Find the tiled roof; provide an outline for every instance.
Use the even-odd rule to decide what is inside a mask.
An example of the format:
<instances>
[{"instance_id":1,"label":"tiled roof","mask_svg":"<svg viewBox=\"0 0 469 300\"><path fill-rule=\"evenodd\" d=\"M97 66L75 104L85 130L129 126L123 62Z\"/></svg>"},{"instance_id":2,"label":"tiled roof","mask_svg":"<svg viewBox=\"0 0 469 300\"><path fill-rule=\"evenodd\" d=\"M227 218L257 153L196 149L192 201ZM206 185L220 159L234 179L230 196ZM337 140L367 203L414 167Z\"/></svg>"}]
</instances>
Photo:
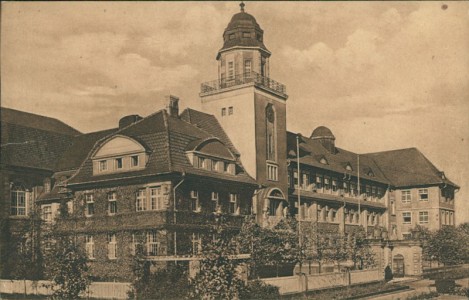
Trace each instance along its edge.
<instances>
[{"instance_id":1,"label":"tiled roof","mask_svg":"<svg viewBox=\"0 0 469 300\"><path fill-rule=\"evenodd\" d=\"M113 129L103 130L101 131L84 134L75 137L71 145L64 154L58 161L55 167L55 172L70 170L74 170L79 168L81 164L87 156L89 152L98 140L107 136L118 130L117 127Z\"/></svg>"},{"instance_id":2,"label":"tiled roof","mask_svg":"<svg viewBox=\"0 0 469 300\"><path fill-rule=\"evenodd\" d=\"M6 108L1 108L1 163L7 165L42 169L47 170L53 170L55 163L70 146L74 136L81 133L62 122L52 118L36 115Z\"/></svg>"},{"instance_id":3,"label":"tiled roof","mask_svg":"<svg viewBox=\"0 0 469 300\"><path fill-rule=\"evenodd\" d=\"M75 175L70 179L69 184L76 184L112 180L133 177L158 175L173 172L192 174L226 180L255 184L257 183L242 169L240 163L237 168L241 170L237 175L224 174L211 171L194 168L188 159L185 153L188 144L196 140L204 139L214 137L224 141L229 141L226 135L221 128L215 118L206 117L201 118L202 115L211 116L191 110L194 116L193 122L200 121L205 125L199 126L186 121L190 117L184 113L180 118L168 116L166 110L162 110L147 117L121 130L117 130L106 138L99 141L96 144L89 152L86 159ZM139 141L143 143L150 151L148 161L145 169L141 170L94 176L93 177L92 162L89 153L91 153L104 142L116 134L127 136ZM208 129L210 131L220 133L220 136L212 134L202 128ZM210 123L216 120L216 124Z\"/></svg>"},{"instance_id":4,"label":"tiled roof","mask_svg":"<svg viewBox=\"0 0 469 300\"><path fill-rule=\"evenodd\" d=\"M357 176L358 159L357 154L337 147L335 153L330 152L321 144L319 140L312 139L302 136L300 143L300 163L341 174L351 174L351 176ZM387 184L390 183L380 169L370 157L366 156L360 155L360 178ZM287 132L287 146L289 158L291 161L296 162L296 150L297 152L296 138L297 134L291 132ZM354 169L351 171L346 170L347 163ZM324 164L320 162L323 157L328 164ZM368 174L371 169L374 176L369 176Z\"/></svg>"},{"instance_id":5,"label":"tiled roof","mask_svg":"<svg viewBox=\"0 0 469 300\"><path fill-rule=\"evenodd\" d=\"M445 177L442 172L437 169L417 148L410 148L406 149L403 149L387 151L383 152L371 153L364 155L373 159L393 185L397 187L403 187L438 184L449 184L458 188L458 186Z\"/></svg>"}]
</instances>

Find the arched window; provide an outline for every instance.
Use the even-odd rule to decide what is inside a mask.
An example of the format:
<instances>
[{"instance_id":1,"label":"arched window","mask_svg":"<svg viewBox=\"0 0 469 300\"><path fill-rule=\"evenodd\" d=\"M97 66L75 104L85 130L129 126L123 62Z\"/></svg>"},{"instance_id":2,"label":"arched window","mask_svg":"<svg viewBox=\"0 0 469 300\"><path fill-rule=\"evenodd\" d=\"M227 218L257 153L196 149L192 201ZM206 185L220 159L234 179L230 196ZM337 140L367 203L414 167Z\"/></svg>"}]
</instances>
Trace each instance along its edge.
<instances>
[{"instance_id":1,"label":"arched window","mask_svg":"<svg viewBox=\"0 0 469 300\"><path fill-rule=\"evenodd\" d=\"M9 213L13 216L26 216L27 212L27 199L26 195L27 195L26 191L24 187L20 185L14 185L12 186L10 195L11 201L11 213Z\"/></svg>"}]
</instances>

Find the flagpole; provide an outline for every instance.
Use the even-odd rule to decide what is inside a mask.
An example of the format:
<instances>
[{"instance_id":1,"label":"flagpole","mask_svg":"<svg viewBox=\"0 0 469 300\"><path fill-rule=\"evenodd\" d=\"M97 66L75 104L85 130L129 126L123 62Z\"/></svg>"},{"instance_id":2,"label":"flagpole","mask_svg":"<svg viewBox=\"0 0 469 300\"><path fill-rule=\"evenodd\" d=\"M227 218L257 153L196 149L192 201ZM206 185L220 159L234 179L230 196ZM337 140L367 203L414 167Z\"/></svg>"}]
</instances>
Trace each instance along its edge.
<instances>
[{"instance_id":1,"label":"flagpole","mask_svg":"<svg viewBox=\"0 0 469 300\"><path fill-rule=\"evenodd\" d=\"M362 225L361 218L361 197L360 180L360 161L359 154L357 154L357 181L358 199L358 205L359 221L359 225Z\"/></svg>"},{"instance_id":2,"label":"flagpole","mask_svg":"<svg viewBox=\"0 0 469 300\"><path fill-rule=\"evenodd\" d=\"M297 188L298 206L298 222L299 240L299 244L301 248L301 229L300 231L301 225L301 201L300 188L301 180L300 165L299 146L299 135L296 136L297 148L297 162L298 182Z\"/></svg>"}]
</instances>

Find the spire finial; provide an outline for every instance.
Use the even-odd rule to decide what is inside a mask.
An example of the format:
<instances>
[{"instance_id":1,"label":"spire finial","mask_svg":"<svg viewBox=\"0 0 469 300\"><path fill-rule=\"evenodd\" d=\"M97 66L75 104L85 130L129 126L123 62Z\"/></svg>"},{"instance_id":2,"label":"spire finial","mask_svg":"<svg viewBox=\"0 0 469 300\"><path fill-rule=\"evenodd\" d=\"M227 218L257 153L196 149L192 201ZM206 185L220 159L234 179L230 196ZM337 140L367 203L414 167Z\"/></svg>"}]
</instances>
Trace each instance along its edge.
<instances>
[{"instance_id":1,"label":"spire finial","mask_svg":"<svg viewBox=\"0 0 469 300\"><path fill-rule=\"evenodd\" d=\"M244 12L244 9L245 5L243 1L241 1L240 6L239 4L241 12Z\"/></svg>"}]
</instances>

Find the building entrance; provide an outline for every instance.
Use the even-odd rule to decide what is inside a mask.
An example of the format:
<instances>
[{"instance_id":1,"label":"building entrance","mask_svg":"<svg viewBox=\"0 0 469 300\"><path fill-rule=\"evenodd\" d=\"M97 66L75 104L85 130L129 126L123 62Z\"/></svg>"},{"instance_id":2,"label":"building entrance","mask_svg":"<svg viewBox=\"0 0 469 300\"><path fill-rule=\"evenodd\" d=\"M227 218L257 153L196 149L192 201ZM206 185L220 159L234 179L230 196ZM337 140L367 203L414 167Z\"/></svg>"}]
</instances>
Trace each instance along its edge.
<instances>
[{"instance_id":1,"label":"building entrance","mask_svg":"<svg viewBox=\"0 0 469 300\"><path fill-rule=\"evenodd\" d=\"M393 273L394 277L404 277L405 273L404 266L405 268L404 262L404 258L401 254L394 256L393 261Z\"/></svg>"}]
</instances>

